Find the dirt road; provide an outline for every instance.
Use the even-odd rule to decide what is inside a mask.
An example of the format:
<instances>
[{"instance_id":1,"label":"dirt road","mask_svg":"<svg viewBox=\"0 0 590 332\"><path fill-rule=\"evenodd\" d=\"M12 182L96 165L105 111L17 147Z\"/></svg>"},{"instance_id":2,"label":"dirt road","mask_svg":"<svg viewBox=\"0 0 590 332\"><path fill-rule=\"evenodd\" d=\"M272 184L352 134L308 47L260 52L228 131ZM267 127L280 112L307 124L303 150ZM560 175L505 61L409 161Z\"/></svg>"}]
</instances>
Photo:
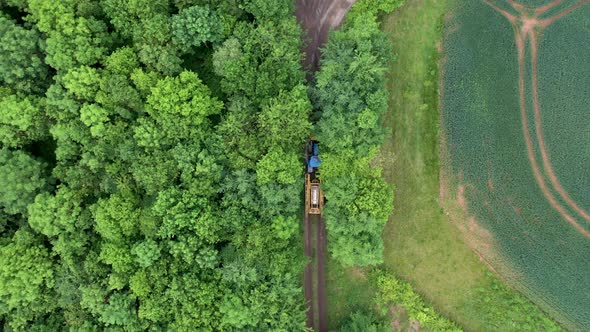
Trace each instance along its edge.
<instances>
[{"instance_id":1,"label":"dirt road","mask_svg":"<svg viewBox=\"0 0 590 332\"><path fill-rule=\"evenodd\" d=\"M304 293L305 299L308 304L307 319L307 327L314 327L314 309L313 303L314 298L313 289L313 268L312 263L306 265L304 275ZM305 256L311 258L313 257L312 242L312 236L310 220L310 216L307 214L305 214L304 219L304 252Z\"/></svg>"},{"instance_id":2,"label":"dirt road","mask_svg":"<svg viewBox=\"0 0 590 332\"><path fill-rule=\"evenodd\" d=\"M346 13L357 0L296 0L296 15L300 24L306 33L304 50L306 56L304 62L304 68L310 72L315 72L319 67L320 49L328 39L328 34L331 29L340 25ZM308 79L311 79L311 75L308 75Z\"/></svg>"},{"instance_id":3,"label":"dirt road","mask_svg":"<svg viewBox=\"0 0 590 332\"><path fill-rule=\"evenodd\" d=\"M306 214L304 220L304 252L311 262L305 267L304 282L304 293L307 304L308 302L307 321L307 326L315 331L326 332L328 331L325 271L326 239L326 234L324 220L318 215L312 215Z\"/></svg>"},{"instance_id":4,"label":"dirt road","mask_svg":"<svg viewBox=\"0 0 590 332\"><path fill-rule=\"evenodd\" d=\"M325 272L326 238L326 231L324 222L321 216L312 216L305 213L304 222L304 252L311 262L305 267L304 278L304 296L308 304L307 319L307 326L319 332L328 332ZM296 0L296 16L305 33L304 47L305 57L303 64L308 73L307 78L310 82L313 78L313 73L319 69L320 49L328 39L328 34L330 30L340 25L346 13L357 0Z\"/></svg>"}]
</instances>

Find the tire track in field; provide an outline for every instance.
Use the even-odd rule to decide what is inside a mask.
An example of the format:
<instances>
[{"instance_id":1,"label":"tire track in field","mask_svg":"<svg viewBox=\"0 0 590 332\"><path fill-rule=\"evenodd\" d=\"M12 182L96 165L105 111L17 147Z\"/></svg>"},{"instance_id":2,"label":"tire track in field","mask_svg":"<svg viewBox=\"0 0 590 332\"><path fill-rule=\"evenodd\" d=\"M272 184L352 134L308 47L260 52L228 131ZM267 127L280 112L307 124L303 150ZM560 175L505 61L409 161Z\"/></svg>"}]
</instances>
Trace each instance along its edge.
<instances>
[{"instance_id":1,"label":"tire track in field","mask_svg":"<svg viewBox=\"0 0 590 332\"><path fill-rule=\"evenodd\" d=\"M515 39L518 51L519 75L519 95L522 121L528 157L536 180L546 198L555 210L580 233L590 239L590 232L580 225L557 200L549 188L536 159L534 145L528 125L528 115L526 103L526 87L525 80L526 72L525 68L526 62L526 43L529 42L531 53L533 107L536 137L540 152L544 170L555 192L565 201L567 205L588 222L590 222L590 215L574 201L560 183L552 167L542 131L542 123L538 89L538 40L543 30L559 19L585 4L590 0L581 0L555 15L545 19L539 19L540 16L563 2L563 0L556 0L546 5L534 9L525 6L513 0L507 1L518 14L513 14L501 8L491 0L482 0L504 16L512 25L515 32ZM533 10L533 16L529 13Z\"/></svg>"}]
</instances>

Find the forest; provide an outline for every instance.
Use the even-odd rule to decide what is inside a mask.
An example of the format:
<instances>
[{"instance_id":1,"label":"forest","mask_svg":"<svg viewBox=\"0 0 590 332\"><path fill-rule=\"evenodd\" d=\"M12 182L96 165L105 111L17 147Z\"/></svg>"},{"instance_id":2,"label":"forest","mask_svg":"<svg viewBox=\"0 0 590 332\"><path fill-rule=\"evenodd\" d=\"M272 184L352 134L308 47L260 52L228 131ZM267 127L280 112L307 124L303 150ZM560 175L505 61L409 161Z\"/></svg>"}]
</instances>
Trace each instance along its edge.
<instances>
[{"instance_id":1,"label":"forest","mask_svg":"<svg viewBox=\"0 0 590 332\"><path fill-rule=\"evenodd\" d=\"M381 232L392 207L393 192L370 162L384 135L379 119L388 104L383 87L387 46L373 15L355 17L324 49L321 70L310 87L302 64L302 32L293 14L293 6L277 0L166 0L158 1L114 0L0 0L0 329L7 331L146 331L237 331L242 330L305 331L305 307L300 277L306 262L302 247L303 145L314 134L324 149L322 176L328 201L325 208L331 255L345 265L374 265L382 262Z\"/></svg>"}]
</instances>

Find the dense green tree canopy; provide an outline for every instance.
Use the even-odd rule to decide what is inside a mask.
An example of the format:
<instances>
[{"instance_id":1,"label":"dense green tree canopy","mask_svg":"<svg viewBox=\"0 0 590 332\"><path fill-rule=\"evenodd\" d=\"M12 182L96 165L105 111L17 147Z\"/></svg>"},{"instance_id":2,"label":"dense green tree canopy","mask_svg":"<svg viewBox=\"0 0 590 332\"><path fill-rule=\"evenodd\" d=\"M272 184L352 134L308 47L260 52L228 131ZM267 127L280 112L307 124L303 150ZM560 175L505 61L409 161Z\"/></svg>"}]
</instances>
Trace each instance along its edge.
<instances>
[{"instance_id":1,"label":"dense green tree canopy","mask_svg":"<svg viewBox=\"0 0 590 332\"><path fill-rule=\"evenodd\" d=\"M337 151L352 151L354 155L363 157L369 155L375 147L381 143L384 137L384 130L379 121L380 116L385 112L387 105L387 97L384 90L386 65L389 52L388 43L385 36L379 29L374 17L370 15L361 15L348 22L343 29L333 33L323 52L323 56L321 60L321 72L316 76L317 82L316 93L317 101L322 113L322 120L318 122L319 132L319 137L329 149Z\"/></svg>"},{"instance_id":2,"label":"dense green tree canopy","mask_svg":"<svg viewBox=\"0 0 590 332\"><path fill-rule=\"evenodd\" d=\"M44 84L46 83L48 72L47 66L43 60L43 55L40 48L41 39L38 32L18 25L12 20L0 14L0 84L10 87L17 91L28 93L33 92L41 92Z\"/></svg>"},{"instance_id":3,"label":"dense green tree canopy","mask_svg":"<svg viewBox=\"0 0 590 332\"><path fill-rule=\"evenodd\" d=\"M0 150L0 205L7 214L25 214L28 205L34 201L36 195L46 189L48 185L48 181L44 163L35 159L22 150L12 151L5 148Z\"/></svg>"},{"instance_id":4,"label":"dense green tree canopy","mask_svg":"<svg viewBox=\"0 0 590 332\"><path fill-rule=\"evenodd\" d=\"M180 49L187 51L194 46L199 46L206 42L216 43L222 40L224 33L224 26L221 19L216 12L212 11L208 6L195 6L183 9L178 14L172 18L173 39Z\"/></svg>"},{"instance_id":5,"label":"dense green tree canopy","mask_svg":"<svg viewBox=\"0 0 590 332\"><path fill-rule=\"evenodd\" d=\"M15 329L25 329L29 321L41 320L46 315L51 313L56 307L55 298L56 294L52 291L55 283L54 272L54 264L51 259L49 251L40 243L40 239L24 227L11 237L3 237L0 243L0 314Z\"/></svg>"},{"instance_id":6,"label":"dense green tree canopy","mask_svg":"<svg viewBox=\"0 0 590 332\"><path fill-rule=\"evenodd\" d=\"M301 32L289 6L271 7L263 1L212 1L32 0L7 2L9 13L0 17L0 330L19 331L163 331L304 331L305 305L299 278L305 262L300 245L298 210L301 204L302 172L299 150L312 128L308 119L311 108L300 63Z\"/></svg>"},{"instance_id":7,"label":"dense green tree canopy","mask_svg":"<svg viewBox=\"0 0 590 332\"><path fill-rule=\"evenodd\" d=\"M3 96L0 93L0 141L4 147L21 147L36 141L40 141L47 138L49 134L48 130L47 119L44 113L43 106L44 99L33 96L25 96L20 94Z\"/></svg>"},{"instance_id":8,"label":"dense green tree canopy","mask_svg":"<svg viewBox=\"0 0 590 332\"><path fill-rule=\"evenodd\" d=\"M354 15L350 16L340 30L334 32L322 52L321 68L315 77L317 83L313 91L320 117L317 123L318 138L322 144L322 162L321 171L322 185L327 201L324 211L332 256L346 266L361 265L374 265L382 262L383 248L381 234L393 206L393 189L382 179L379 168L373 168L371 160L386 135L380 119L387 108L387 98L384 85L389 51L386 37L379 29L374 11L359 12L355 10ZM388 1L386 6L394 6L396 2Z\"/></svg>"}]
</instances>

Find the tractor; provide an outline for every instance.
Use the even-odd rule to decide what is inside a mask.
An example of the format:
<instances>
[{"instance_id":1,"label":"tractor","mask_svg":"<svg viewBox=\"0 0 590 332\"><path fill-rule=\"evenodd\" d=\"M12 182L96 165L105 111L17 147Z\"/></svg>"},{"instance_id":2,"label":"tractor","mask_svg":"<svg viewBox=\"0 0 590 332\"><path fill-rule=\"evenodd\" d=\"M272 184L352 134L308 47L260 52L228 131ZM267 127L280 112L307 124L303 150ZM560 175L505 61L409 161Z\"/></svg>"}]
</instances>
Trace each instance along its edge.
<instances>
[{"instance_id":1,"label":"tractor","mask_svg":"<svg viewBox=\"0 0 590 332\"><path fill-rule=\"evenodd\" d=\"M305 197L306 205L306 213L311 214L320 214L323 207L324 197L320 187L321 182L319 178L319 167L321 163L319 155L319 142L310 139L306 146L306 173L305 177L306 181L305 185L306 191Z\"/></svg>"}]
</instances>

